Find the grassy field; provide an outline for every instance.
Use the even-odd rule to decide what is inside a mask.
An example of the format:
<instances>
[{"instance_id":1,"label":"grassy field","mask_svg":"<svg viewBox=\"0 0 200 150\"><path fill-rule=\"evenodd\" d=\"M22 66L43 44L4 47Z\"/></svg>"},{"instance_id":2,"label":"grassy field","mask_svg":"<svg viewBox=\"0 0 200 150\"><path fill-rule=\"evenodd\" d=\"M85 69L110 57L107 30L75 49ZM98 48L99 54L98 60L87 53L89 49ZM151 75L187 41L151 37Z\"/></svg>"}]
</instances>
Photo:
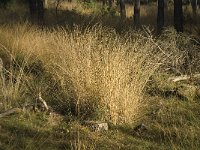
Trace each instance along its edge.
<instances>
[{"instance_id":1,"label":"grassy field","mask_svg":"<svg viewBox=\"0 0 200 150\"><path fill-rule=\"evenodd\" d=\"M45 12L45 20L43 25L38 26L29 22L27 5L14 3L9 5L7 9L0 12L0 56L2 60L0 86L0 114L12 108L20 108L19 112L10 116L0 118L0 149L4 150L27 149L69 149L76 150L97 149L101 150L116 149L132 150L137 149L191 149L198 150L200 145L200 80L196 78L174 83L168 79L175 76L199 74L200 45L198 21L189 24L188 20L192 19L191 9L184 6L185 14L185 33L177 34L172 27L172 10L169 5L167 16L166 29L159 37L155 36L156 3L152 3L148 6L142 6L141 13L141 23L145 25L138 29L133 26L132 17L132 5L127 5L127 19L121 20L116 6L109 12L98 3L84 4L70 3L66 2L61 5L56 15L54 6L50 6ZM108 123L109 131L94 132L88 127L84 125L84 121L103 121ZM27 106L30 105L35 106L38 102L39 97L42 97L50 108L49 112ZM151 13L152 18L148 17L153 10L155 14Z\"/></svg>"}]
</instances>

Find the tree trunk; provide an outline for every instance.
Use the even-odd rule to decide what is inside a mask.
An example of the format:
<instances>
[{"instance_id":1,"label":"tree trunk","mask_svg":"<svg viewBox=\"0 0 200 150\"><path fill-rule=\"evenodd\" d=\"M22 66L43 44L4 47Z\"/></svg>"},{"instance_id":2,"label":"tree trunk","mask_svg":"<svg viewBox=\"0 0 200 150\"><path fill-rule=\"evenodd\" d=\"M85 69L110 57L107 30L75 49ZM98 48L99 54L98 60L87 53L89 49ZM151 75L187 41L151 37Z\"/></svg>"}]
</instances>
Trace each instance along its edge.
<instances>
[{"instance_id":1,"label":"tree trunk","mask_svg":"<svg viewBox=\"0 0 200 150\"><path fill-rule=\"evenodd\" d=\"M30 16L32 22L35 23L39 23L39 24L43 23L44 15L44 5L43 0L29 0L29 4Z\"/></svg>"},{"instance_id":2,"label":"tree trunk","mask_svg":"<svg viewBox=\"0 0 200 150\"><path fill-rule=\"evenodd\" d=\"M102 0L103 7L107 6L106 5L106 0Z\"/></svg>"},{"instance_id":3,"label":"tree trunk","mask_svg":"<svg viewBox=\"0 0 200 150\"><path fill-rule=\"evenodd\" d=\"M164 4L165 12L167 12L168 8L168 1L166 0L164 0Z\"/></svg>"},{"instance_id":4,"label":"tree trunk","mask_svg":"<svg viewBox=\"0 0 200 150\"><path fill-rule=\"evenodd\" d=\"M56 9L55 7L56 15L56 19L58 19L58 9L60 4L60 0L57 0L56 3ZM83 1L86 2L86 0Z\"/></svg>"},{"instance_id":5,"label":"tree trunk","mask_svg":"<svg viewBox=\"0 0 200 150\"><path fill-rule=\"evenodd\" d=\"M134 23L137 27L140 23L140 0L135 0L134 3Z\"/></svg>"},{"instance_id":6,"label":"tree trunk","mask_svg":"<svg viewBox=\"0 0 200 150\"><path fill-rule=\"evenodd\" d=\"M108 10L111 10L112 6L112 0L108 0L109 5L108 3L109 7L108 5Z\"/></svg>"},{"instance_id":7,"label":"tree trunk","mask_svg":"<svg viewBox=\"0 0 200 150\"><path fill-rule=\"evenodd\" d=\"M36 21L37 11L37 5L36 0L29 0L29 8L31 21L35 22Z\"/></svg>"},{"instance_id":8,"label":"tree trunk","mask_svg":"<svg viewBox=\"0 0 200 150\"><path fill-rule=\"evenodd\" d=\"M174 0L174 26L178 33L179 32L183 32L183 15L182 4L182 0Z\"/></svg>"},{"instance_id":9,"label":"tree trunk","mask_svg":"<svg viewBox=\"0 0 200 150\"><path fill-rule=\"evenodd\" d=\"M38 13L37 11L38 15L38 21L39 25L41 23L43 23L44 17L44 7L43 0L37 0L37 9Z\"/></svg>"},{"instance_id":10,"label":"tree trunk","mask_svg":"<svg viewBox=\"0 0 200 150\"><path fill-rule=\"evenodd\" d=\"M125 18L126 16L125 5L124 0L120 0L119 4L120 6L120 12L121 18Z\"/></svg>"},{"instance_id":11,"label":"tree trunk","mask_svg":"<svg viewBox=\"0 0 200 150\"><path fill-rule=\"evenodd\" d=\"M197 0L191 0L191 2L193 14L194 19L196 19L197 9Z\"/></svg>"},{"instance_id":12,"label":"tree trunk","mask_svg":"<svg viewBox=\"0 0 200 150\"><path fill-rule=\"evenodd\" d=\"M47 8L48 8L48 0L44 0L44 7Z\"/></svg>"},{"instance_id":13,"label":"tree trunk","mask_svg":"<svg viewBox=\"0 0 200 150\"><path fill-rule=\"evenodd\" d=\"M158 5L157 20L157 28L159 34L162 30L164 26L164 1L166 0L158 0Z\"/></svg>"}]
</instances>

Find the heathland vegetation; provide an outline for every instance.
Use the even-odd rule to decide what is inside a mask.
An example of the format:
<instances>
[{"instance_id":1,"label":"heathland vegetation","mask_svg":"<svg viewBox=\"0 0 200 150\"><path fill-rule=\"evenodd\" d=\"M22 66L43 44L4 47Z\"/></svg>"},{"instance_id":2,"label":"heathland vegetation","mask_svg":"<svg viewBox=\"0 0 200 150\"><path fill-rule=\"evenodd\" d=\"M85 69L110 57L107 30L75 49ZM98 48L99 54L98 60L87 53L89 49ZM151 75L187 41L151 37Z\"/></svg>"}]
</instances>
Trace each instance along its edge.
<instances>
[{"instance_id":1,"label":"heathland vegetation","mask_svg":"<svg viewBox=\"0 0 200 150\"><path fill-rule=\"evenodd\" d=\"M132 2L120 0L117 5L112 1L90 1L68 1L60 0L50 1L32 0L28 1L22 0L0 1L0 122L0 150L31 149L73 149L77 150L92 149L122 149L126 150L143 149L199 149L200 145L200 29L200 12L198 8L198 1L190 3L181 0L167 1L158 1L158 9L155 1L142 1L145 5L136 0L133 7ZM103 130L90 127L101 123L108 124L108 129ZM178 12L173 9L178 7Z\"/></svg>"}]
</instances>

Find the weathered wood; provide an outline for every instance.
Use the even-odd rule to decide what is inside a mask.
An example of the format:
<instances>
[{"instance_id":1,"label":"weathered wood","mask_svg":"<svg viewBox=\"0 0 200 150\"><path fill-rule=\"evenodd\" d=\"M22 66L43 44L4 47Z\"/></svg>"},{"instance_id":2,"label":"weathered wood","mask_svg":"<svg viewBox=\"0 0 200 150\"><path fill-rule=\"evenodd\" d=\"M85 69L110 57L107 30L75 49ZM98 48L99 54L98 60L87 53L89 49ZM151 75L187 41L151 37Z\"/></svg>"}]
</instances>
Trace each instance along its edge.
<instances>
[{"instance_id":1,"label":"weathered wood","mask_svg":"<svg viewBox=\"0 0 200 150\"><path fill-rule=\"evenodd\" d=\"M38 98L40 102L44 105L44 107L48 112L49 108L45 100L42 98L41 93L40 91L39 93L39 97Z\"/></svg>"},{"instance_id":2,"label":"weathered wood","mask_svg":"<svg viewBox=\"0 0 200 150\"><path fill-rule=\"evenodd\" d=\"M0 72L4 71L3 70L3 61L0 57Z\"/></svg>"},{"instance_id":3,"label":"weathered wood","mask_svg":"<svg viewBox=\"0 0 200 150\"><path fill-rule=\"evenodd\" d=\"M2 92L4 92L5 84L5 78L3 70L4 70L3 61L0 57L0 72L2 83Z\"/></svg>"},{"instance_id":4,"label":"weathered wood","mask_svg":"<svg viewBox=\"0 0 200 150\"><path fill-rule=\"evenodd\" d=\"M48 105L47 106L47 102L42 98L41 92L39 92L38 97L36 99L35 103L28 103L27 105L27 103L22 106L23 111L29 110L30 111L35 111L35 112L39 110L40 111L44 111L49 112L50 109Z\"/></svg>"},{"instance_id":5,"label":"weathered wood","mask_svg":"<svg viewBox=\"0 0 200 150\"><path fill-rule=\"evenodd\" d=\"M196 79L200 79L200 74L197 74L193 75L190 76L188 75L177 76L168 78L168 81L177 82L187 80Z\"/></svg>"},{"instance_id":6,"label":"weathered wood","mask_svg":"<svg viewBox=\"0 0 200 150\"><path fill-rule=\"evenodd\" d=\"M0 114L0 118L8 116L13 114L20 113L22 110L19 108L15 108L8 110L3 113Z\"/></svg>"},{"instance_id":7,"label":"weathered wood","mask_svg":"<svg viewBox=\"0 0 200 150\"><path fill-rule=\"evenodd\" d=\"M5 76L4 73L4 64L2 59L0 57L0 76L1 76L0 80L1 84L0 82L1 86L0 84L2 93L3 96L3 99L1 104L4 108L5 105L5 102L7 98L5 94L4 94L6 90Z\"/></svg>"},{"instance_id":8,"label":"weathered wood","mask_svg":"<svg viewBox=\"0 0 200 150\"><path fill-rule=\"evenodd\" d=\"M181 84L181 86L177 88L177 93L183 97L190 101L193 101L194 100L197 95L198 97L197 93L198 95L198 86L196 86L188 84Z\"/></svg>"}]
</instances>

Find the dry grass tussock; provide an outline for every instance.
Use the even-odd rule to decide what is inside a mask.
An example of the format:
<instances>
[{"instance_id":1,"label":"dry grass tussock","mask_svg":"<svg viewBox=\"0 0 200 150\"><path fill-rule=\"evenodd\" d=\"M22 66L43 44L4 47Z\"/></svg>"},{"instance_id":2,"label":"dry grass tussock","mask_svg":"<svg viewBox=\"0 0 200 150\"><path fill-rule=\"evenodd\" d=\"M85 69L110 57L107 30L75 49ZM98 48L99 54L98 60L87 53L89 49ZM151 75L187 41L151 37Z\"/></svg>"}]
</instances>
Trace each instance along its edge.
<instances>
[{"instance_id":1,"label":"dry grass tussock","mask_svg":"<svg viewBox=\"0 0 200 150\"><path fill-rule=\"evenodd\" d=\"M144 88L152 74L159 68L160 64L165 62L174 53L173 49L177 43L165 40L172 45L165 47L166 45L162 43L162 40L157 40L152 37L148 29L146 29L142 32L138 32L134 31L121 37L114 30L103 27L99 25L83 30L76 26L72 32L66 28L42 29L26 24L11 26L0 26L0 45L1 55L4 56L3 61L7 61L14 64L12 70L8 65L7 70L15 72L15 81L11 82L16 91L7 95L19 95L14 100L15 104L18 99L22 99L23 93L25 101L27 100L25 93L28 91L27 84L35 88L43 89L43 84L41 81L45 75L42 73L38 79L33 78L33 75L26 72L31 72L30 68L27 69L28 64L32 64L35 62L40 61L48 74L50 74L60 88L66 95L70 95L62 101L72 101L74 105L74 111L78 116L83 118L95 112L99 119L108 120L116 124L126 122L131 122L136 119L141 115L146 103L143 99L143 94ZM55 104L60 106L61 98L58 93ZM53 90L50 94L53 101L58 90ZM32 81L37 82L35 87L31 85ZM47 87L53 85L46 83ZM43 95L45 95L46 90L43 90ZM13 98L5 98L9 101ZM16 67L20 68L16 72ZM37 72L41 72L38 68ZM13 75L8 77L12 78ZM9 91L8 87L5 88Z\"/></svg>"}]
</instances>

